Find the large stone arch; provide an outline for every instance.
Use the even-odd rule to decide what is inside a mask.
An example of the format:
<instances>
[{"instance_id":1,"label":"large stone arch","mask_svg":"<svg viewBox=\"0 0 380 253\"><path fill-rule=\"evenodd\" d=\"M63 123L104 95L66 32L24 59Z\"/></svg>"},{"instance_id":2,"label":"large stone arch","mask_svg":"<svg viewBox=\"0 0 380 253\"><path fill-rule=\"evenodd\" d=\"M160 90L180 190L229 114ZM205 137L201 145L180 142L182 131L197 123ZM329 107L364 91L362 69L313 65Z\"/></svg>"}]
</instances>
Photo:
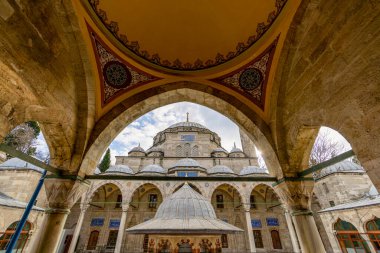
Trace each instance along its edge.
<instances>
[{"instance_id":1,"label":"large stone arch","mask_svg":"<svg viewBox=\"0 0 380 253\"><path fill-rule=\"evenodd\" d=\"M127 198L127 192L123 184L116 180L103 180L99 181L96 181L96 182L92 184L90 188L86 194L86 199L82 202L87 203L91 202L92 199L96 191L97 191L101 188L100 187L110 184L114 185L120 190L122 197L122 201L123 203L126 202Z\"/></svg>"},{"instance_id":2,"label":"large stone arch","mask_svg":"<svg viewBox=\"0 0 380 253\"><path fill-rule=\"evenodd\" d=\"M278 161L276 153L272 145L272 138L269 128L251 108L225 93L211 88L205 85L195 83L183 82L165 85L147 90L121 103L115 107L97 123L97 128L95 128L89 142L89 146L81 166L79 175L90 174L94 170L98 161L103 153L112 141L124 127L146 113L158 107L177 102L186 101L201 104L217 111L228 117L247 132L249 136L263 153L265 161L269 168L270 173L275 176L281 177L282 173Z\"/></svg>"},{"instance_id":3,"label":"large stone arch","mask_svg":"<svg viewBox=\"0 0 380 253\"><path fill-rule=\"evenodd\" d=\"M219 182L212 184L209 189L207 197L211 202L212 197L214 193L219 187L224 185L229 186L236 190L236 192L240 195L237 197L239 197L242 204L248 203L246 202L245 201L245 196L243 192L242 191L241 187L237 184L233 182Z\"/></svg>"},{"instance_id":4,"label":"large stone arch","mask_svg":"<svg viewBox=\"0 0 380 253\"><path fill-rule=\"evenodd\" d=\"M297 138L301 133L303 127L313 127L317 128L324 125L337 130L351 143L352 147L378 189L380 189L380 175L378 165L380 158L380 120L378 116L380 112L380 71L379 66L380 52L378 48L380 37L380 29L378 18L380 12L379 8L373 8L372 2L366 2L350 0L344 5L328 0L320 1L302 1L287 35L276 74L271 102L271 125L274 135L279 158L282 167L291 167L297 159L292 157L300 155L292 152L297 146Z\"/></svg>"},{"instance_id":5,"label":"large stone arch","mask_svg":"<svg viewBox=\"0 0 380 253\"><path fill-rule=\"evenodd\" d=\"M165 194L164 188L158 183L154 181L143 181L145 182L140 182L133 184L134 185L130 187L126 193L126 201L124 202L129 203L130 199L131 200L133 196L139 188L145 185L152 185L157 188L163 198L165 198L166 195Z\"/></svg>"}]
</instances>

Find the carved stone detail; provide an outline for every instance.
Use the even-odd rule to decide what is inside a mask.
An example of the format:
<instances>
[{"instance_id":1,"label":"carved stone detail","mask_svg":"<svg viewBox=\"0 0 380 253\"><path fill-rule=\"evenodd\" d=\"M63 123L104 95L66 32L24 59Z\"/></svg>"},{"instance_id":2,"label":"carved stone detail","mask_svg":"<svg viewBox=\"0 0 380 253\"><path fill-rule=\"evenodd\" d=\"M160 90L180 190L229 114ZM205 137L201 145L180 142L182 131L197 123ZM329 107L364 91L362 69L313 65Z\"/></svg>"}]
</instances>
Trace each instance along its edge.
<instances>
[{"instance_id":1,"label":"carved stone detail","mask_svg":"<svg viewBox=\"0 0 380 253\"><path fill-rule=\"evenodd\" d=\"M275 189L279 196L282 202L284 203L288 210L290 210L294 213L299 213L310 212L311 198L313 191L314 181L284 181L276 186L275 185Z\"/></svg>"},{"instance_id":2,"label":"carved stone detail","mask_svg":"<svg viewBox=\"0 0 380 253\"><path fill-rule=\"evenodd\" d=\"M70 209L77 201L84 192L88 189L89 185L87 182L77 180L65 179L47 178L44 183L48 202L49 208L56 210L59 209Z\"/></svg>"}]
</instances>

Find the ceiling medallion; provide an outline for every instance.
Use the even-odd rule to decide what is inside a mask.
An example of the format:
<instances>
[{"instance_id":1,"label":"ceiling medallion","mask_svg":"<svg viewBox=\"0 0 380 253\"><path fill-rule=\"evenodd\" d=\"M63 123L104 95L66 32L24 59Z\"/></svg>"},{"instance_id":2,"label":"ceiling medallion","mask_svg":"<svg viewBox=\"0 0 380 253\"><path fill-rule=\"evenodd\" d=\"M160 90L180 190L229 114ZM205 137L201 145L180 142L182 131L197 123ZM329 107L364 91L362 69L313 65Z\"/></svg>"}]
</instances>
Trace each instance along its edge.
<instances>
[{"instance_id":1,"label":"ceiling medallion","mask_svg":"<svg viewBox=\"0 0 380 253\"><path fill-rule=\"evenodd\" d=\"M149 52L142 47L138 41L130 41L128 38L128 34L121 33L118 22L108 19L106 11L99 8L100 0L87 0L97 17L108 31L124 46L131 52L145 60L155 65L166 68L171 70L188 71L202 70L217 66L226 62L240 55L248 49L260 39L271 26L279 15L286 4L287 0L275 0L275 9L269 13L266 21L257 23L255 33L250 36L244 41L236 42L235 50L227 53L223 52L218 52L213 59L208 59L204 60L198 59L193 62L183 62L179 59L172 61L162 58L158 52Z\"/></svg>"},{"instance_id":2,"label":"ceiling medallion","mask_svg":"<svg viewBox=\"0 0 380 253\"><path fill-rule=\"evenodd\" d=\"M111 86L118 89L127 87L131 82L132 78L131 74L127 67L123 64L117 61L110 61L105 64L103 70L103 75L105 79L106 82Z\"/></svg>"},{"instance_id":3,"label":"ceiling medallion","mask_svg":"<svg viewBox=\"0 0 380 253\"><path fill-rule=\"evenodd\" d=\"M268 79L272 62L279 36L278 36L264 52L247 64L240 68L232 72L217 78L210 80L223 85L233 89L245 96L252 101L264 111L265 105L265 96Z\"/></svg>"},{"instance_id":4,"label":"ceiling medallion","mask_svg":"<svg viewBox=\"0 0 380 253\"><path fill-rule=\"evenodd\" d=\"M100 84L101 100L102 108L116 98L128 91L137 87L161 79L151 75L129 64L117 56L96 34L91 28L91 27L87 25L90 35L97 64L99 74Z\"/></svg>"}]
</instances>

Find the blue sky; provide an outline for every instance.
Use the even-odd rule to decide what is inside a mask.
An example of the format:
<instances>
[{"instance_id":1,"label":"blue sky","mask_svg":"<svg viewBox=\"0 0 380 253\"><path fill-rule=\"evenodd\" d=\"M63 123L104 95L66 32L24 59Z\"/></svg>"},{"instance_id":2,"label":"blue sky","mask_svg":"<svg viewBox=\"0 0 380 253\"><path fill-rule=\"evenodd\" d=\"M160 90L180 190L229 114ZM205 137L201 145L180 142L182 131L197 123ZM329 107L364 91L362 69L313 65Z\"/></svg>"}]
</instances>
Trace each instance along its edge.
<instances>
[{"instance_id":1,"label":"blue sky","mask_svg":"<svg viewBox=\"0 0 380 253\"><path fill-rule=\"evenodd\" d=\"M127 155L129 151L140 143L141 147L145 150L152 146L153 138L157 133L178 122L186 121L186 113L189 112L189 121L200 123L212 131L216 132L221 137L222 145L228 152L232 148L235 142L237 147L241 148L239 130L236 124L226 117L219 113L211 109L197 104L186 102L180 102L158 108L144 115L126 127L115 139L110 145L112 160L113 164L115 160L115 156L120 155ZM344 147L343 152L351 148L349 143L337 132L329 128L322 127L320 131L325 132L332 138L342 143ZM37 152L42 159L47 154L48 149L42 134L37 138ZM259 163L263 163L262 159L259 159Z\"/></svg>"}]
</instances>

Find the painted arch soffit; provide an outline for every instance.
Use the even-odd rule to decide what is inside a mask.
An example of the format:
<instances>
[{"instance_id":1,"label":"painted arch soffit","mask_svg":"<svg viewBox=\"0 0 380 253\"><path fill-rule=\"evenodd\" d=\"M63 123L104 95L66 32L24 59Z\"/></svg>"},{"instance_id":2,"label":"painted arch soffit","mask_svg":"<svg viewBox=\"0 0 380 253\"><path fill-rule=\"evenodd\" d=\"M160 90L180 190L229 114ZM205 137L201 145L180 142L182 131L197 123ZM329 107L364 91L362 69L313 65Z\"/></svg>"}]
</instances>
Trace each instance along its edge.
<instances>
[{"instance_id":1,"label":"painted arch soffit","mask_svg":"<svg viewBox=\"0 0 380 253\"><path fill-rule=\"evenodd\" d=\"M177 0L170 0L154 2L103 0L81 0L88 12L111 41L116 41L129 54L142 63L148 63L154 67L170 71L193 71L209 69L227 62L244 53L263 37L283 10L288 0L245 0L236 2L215 0L199 3L200 0L192 1L180 5Z\"/></svg>"},{"instance_id":2,"label":"painted arch soffit","mask_svg":"<svg viewBox=\"0 0 380 253\"><path fill-rule=\"evenodd\" d=\"M101 107L103 108L120 96L133 89L148 83L149 83L162 79L160 78L141 70L127 62L120 57L111 49L105 43L88 24L87 27L90 37L95 57L100 83L100 91Z\"/></svg>"},{"instance_id":3,"label":"painted arch soffit","mask_svg":"<svg viewBox=\"0 0 380 253\"><path fill-rule=\"evenodd\" d=\"M265 111L265 100L270 72L274 55L275 53L277 44L279 39L280 34L261 54L251 61L243 66L231 72L219 77L210 80L212 81L225 86L231 88L247 98L260 108L261 110Z\"/></svg>"}]
</instances>

